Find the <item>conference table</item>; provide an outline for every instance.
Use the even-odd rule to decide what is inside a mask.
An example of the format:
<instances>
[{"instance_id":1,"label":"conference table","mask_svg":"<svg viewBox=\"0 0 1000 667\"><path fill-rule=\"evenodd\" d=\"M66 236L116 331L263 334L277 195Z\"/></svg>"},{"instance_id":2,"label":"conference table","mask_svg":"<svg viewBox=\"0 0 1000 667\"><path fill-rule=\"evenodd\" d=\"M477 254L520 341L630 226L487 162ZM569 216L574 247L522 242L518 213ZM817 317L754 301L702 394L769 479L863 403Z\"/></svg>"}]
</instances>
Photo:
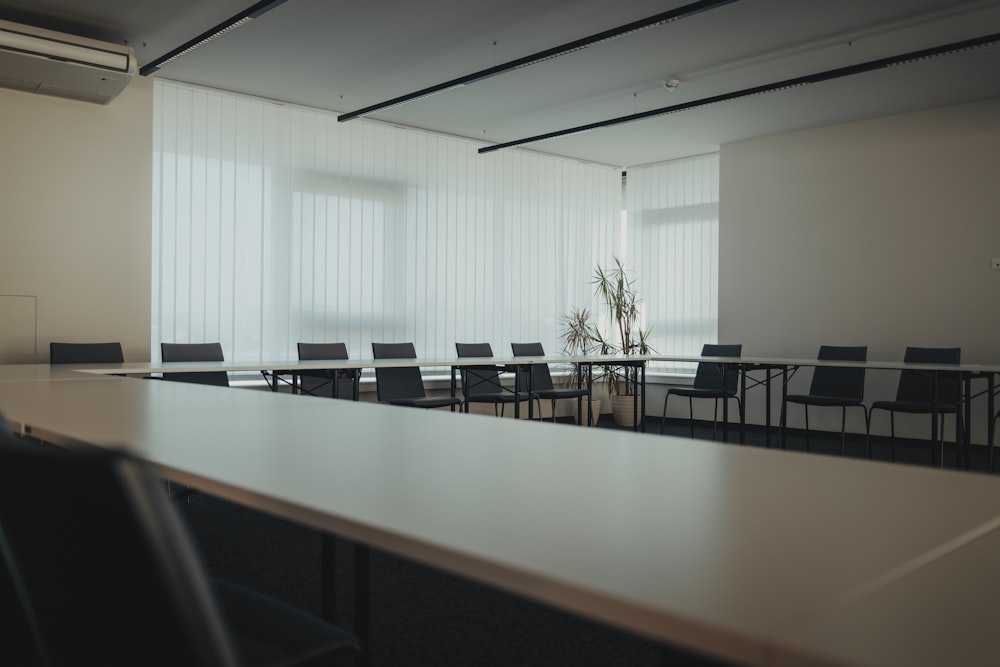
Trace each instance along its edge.
<instances>
[{"instance_id":1,"label":"conference table","mask_svg":"<svg viewBox=\"0 0 1000 667\"><path fill-rule=\"evenodd\" d=\"M635 368L637 380L633 395L633 430L645 430L646 365L651 356L589 355L543 355L535 356L454 357L428 358L362 358L338 360L289 360L170 362L128 362L117 364L92 364L81 368L82 372L103 375L110 374L140 376L198 372L261 373L273 392L278 392L282 383L289 385L293 393L297 393L303 373L322 371L332 373L396 367L450 368L450 389L452 397L457 395L456 373L462 368L490 366L517 375L533 365L553 364L576 367L577 385L592 390L593 366L627 366ZM527 372L525 386L518 382L513 382L514 409L516 418L520 418L520 404L519 395L523 392L528 403L528 420L534 419L534 402L527 399L533 390L533 373ZM578 414L582 415L582 398L577 400ZM588 423L592 423L591 407L588 402ZM291 381L284 381L283 376L289 376ZM356 373L353 382L359 381Z\"/></svg>"},{"instance_id":2,"label":"conference table","mask_svg":"<svg viewBox=\"0 0 1000 667\"><path fill-rule=\"evenodd\" d=\"M657 361L695 363L710 363L719 365L722 376L732 368L740 373L739 397L742 405L746 405L748 373L762 370L766 376L761 380L751 380L751 387L764 386L766 393L765 425L766 443L769 448L772 427L771 410L772 381L780 376L782 405L787 395L789 379L800 369L812 367L847 368L859 368L876 371L916 371L930 374L935 380L943 374L958 376L963 386L962 403L964 424L972 424L971 400L978 395L985 396L986 444L988 448L988 467L991 471L994 451L996 402L996 378L1000 371L1000 364L967 363L953 364L918 363L889 360L850 361L747 356L723 357L672 355L651 355L646 361ZM729 413L728 401L723 401L723 441L728 441ZM968 447L971 443L971 428L965 428L963 436L963 454L967 463ZM988 387L978 394L973 393L972 384L975 380L985 381ZM745 414L740 413L740 443L745 441ZM784 449L784 428L781 432L781 445ZM893 396L884 396L887 401Z\"/></svg>"},{"instance_id":3,"label":"conference table","mask_svg":"<svg viewBox=\"0 0 1000 667\"><path fill-rule=\"evenodd\" d=\"M993 665L1000 662L1000 651L990 631L999 621L1000 481L991 476L722 444L683 438L342 401L280 393L100 375L42 367L0 367L0 409L19 433L70 446L80 443L122 449L150 463L166 479L366 546L383 550L674 646L738 664L769 666Z\"/></svg>"}]
</instances>

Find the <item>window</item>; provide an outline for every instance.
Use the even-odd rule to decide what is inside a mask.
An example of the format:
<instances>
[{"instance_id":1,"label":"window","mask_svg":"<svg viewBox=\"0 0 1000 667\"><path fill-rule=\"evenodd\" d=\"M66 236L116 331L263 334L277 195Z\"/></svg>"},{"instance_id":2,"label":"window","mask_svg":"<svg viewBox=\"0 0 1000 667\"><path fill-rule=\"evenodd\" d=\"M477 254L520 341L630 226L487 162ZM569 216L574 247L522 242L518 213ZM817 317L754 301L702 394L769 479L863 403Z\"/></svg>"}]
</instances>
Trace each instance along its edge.
<instances>
[{"instance_id":1,"label":"window","mask_svg":"<svg viewBox=\"0 0 1000 667\"><path fill-rule=\"evenodd\" d=\"M660 354L699 355L702 344L716 342L718 333L718 262L719 156L713 153L628 170L626 178L626 220L629 252L628 261L638 279L637 287L645 305L645 327L653 329L651 344ZM655 370L691 372L691 368L670 364L657 364Z\"/></svg>"},{"instance_id":2,"label":"window","mask_svg":"<svg viewBox=\"0 0 1000 667\"><path fill-rule=\"evenodd\" d=\"M371 357L371 341L413 341L420 356L452 356L455 342L490 342L497 354L509 354L510 342L541 341L547 350L558 351L559 318L571 307L590 301L592 267L622 253L620 170L516 150L480 156L474 142L360 120L340 124L333 113L157 80L154 99L154 189L152 350L155 359L161 342L221 342L228 359L248 361L294 359L296 342L346 341L351 357Z\"/></svg>"}]
</instances>

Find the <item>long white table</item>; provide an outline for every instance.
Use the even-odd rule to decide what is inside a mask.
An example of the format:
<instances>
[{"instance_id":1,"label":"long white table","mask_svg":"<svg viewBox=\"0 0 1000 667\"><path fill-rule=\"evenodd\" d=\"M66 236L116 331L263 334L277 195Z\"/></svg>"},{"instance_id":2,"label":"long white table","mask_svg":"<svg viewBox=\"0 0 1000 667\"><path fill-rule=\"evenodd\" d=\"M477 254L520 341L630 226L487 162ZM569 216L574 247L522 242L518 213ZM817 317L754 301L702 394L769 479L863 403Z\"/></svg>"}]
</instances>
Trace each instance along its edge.
<instances>
[{"instance_id":1,"label":"long white table","mask_svg":"<svg viewBox=\"0 0 1000 667\"><path fill-rule=\"evenodd\" d=\"M755 383L764 385L767 392L767 410L765 414L769 447L771 421L770 408L772 370L780 373L782 398L786 395L790 370L794 372L803 367L862 368L868 370L891 371L918 371L936 374L954 374L960 378L964 388L963 403L965 424L971 424L971 399L973 395L971 384L975 378L987 381L987 387L982 393L986 396L987 404L985 413L989 466L991 471L994 450L996 377L1000 372L1000 364L967 363L951 364L916 363L891 360L848 361L745 356L735 357L693 357L681 355L652 355L646 360L692 363L713 363L737 369L741 374L740 395L745 405L747 371L763 370L767 375L765 380ZM728 440L728 402L723 402L723 440ZM971 428L965 428L965 448L971 444ZM744 440L745 420L741 414L740 427L740 442ZM892 396L885 396L888 401Z\"/></svg>"},{"instance_id":2,"label":"long white table","mask_svg":"<svg viewBox=\"0 0 1000 667\"><path fill-rule=\"evenodd\" d=\"M939 591L994 590L1000 581L991 547L1000 541L1000 481L989 476L739 447L686 439L436 412L265 392L123 378L95 377L70 381L29 379L0 382L0 407L18 431L53 441L120 447L153 464L166 477L227 499L671 644L746 665L931 665L954 640L965 642L948 664L986 665L1000 662L1000 650L989 634L973 635L954 601L938 606ZM982 628L1000 623L1000 604L969 604ZM907 622L936 629L900 639Z\"/></svg>"},{"instance_id":3,"label":"long white table","mask_svg":"<svg viewBox=\"0 0 1000 667\"><path fill-rule=\"evenodd\" d=\"M308 371L346 371L398 367L450 368L451 372L451 394L456 395L456 370L463 367L488 366L515 369L544 364L572 365L587 371L578 375L578 382L591 389L592 370L594 366L616 365L638 367L638 380L633 405L635 430L645 430L645 368L650 356L635 355L627 357L612 355L545 355L532 356L459 357L383 359L361 358L342 360L281 360L202 362L129 362L117 364L96 364L79 367L81 371L101 375L150 375L180 373L221 371L229 373L260 372L267 378L272 391L278 392L280 376L287 375L294 377L291 383L294 391L296 383L295 376ZM519 416L520 400L514 400L515 417ZM533 403L528 401L528 418L533 419ZM531 380L532 374L528 373L527 394L532 391ZM513 392L516 397L520 390L520 383L515 382ZM593 415L588 415L587 423L591 423ZM577 406L583 406L580 398Z\"/></svg>"}]
</instances>

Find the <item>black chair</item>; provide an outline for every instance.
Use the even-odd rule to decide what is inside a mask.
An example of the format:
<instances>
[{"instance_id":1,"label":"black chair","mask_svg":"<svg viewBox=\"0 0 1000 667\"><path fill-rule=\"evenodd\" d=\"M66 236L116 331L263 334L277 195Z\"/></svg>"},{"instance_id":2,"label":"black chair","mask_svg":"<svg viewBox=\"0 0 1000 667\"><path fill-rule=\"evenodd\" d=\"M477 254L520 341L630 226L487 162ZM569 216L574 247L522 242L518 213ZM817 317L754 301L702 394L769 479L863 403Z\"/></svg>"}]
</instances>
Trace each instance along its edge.
<instances>
[{"instance_id":1,"label":"black chair","mask_svg":"<svg viewBox=\"0 0 1000 667\"><path fill-rule=\"evenodd\" d=\"M577 387L556 388L553 384L548 364L530 364L530 385L531 389L529 399L534 400L549 399L551 403L552 421L555 422L555 408L557 400L578 398L578 424L582 424L584 419L582 398L591 398L591 391L585 387ZM513 357L530 356L544 356L542 343L535 342L531 343L512 343ZM522 367L517 379L519 391L529 392L528 374Z\"/></svg>"},{"instance_id":2,"label":"black chair","mask_svg":"<svg viewBox=\"0 0 1000 667\"><path fill-rule=\"evenodd\" d=\"M931 415L931 445L941 441L941 461L943 466L943 450L944 414L955 414L956 443L960 439L963 429L961 413L961 384L958 373L903 369L900 374L895 400L876 401L871 405L867 434L870 449L870 423L876 410L887 410L890 415L890 445L891 459L895 461L895 440L894 417L896 412ZM956 365L961 363L961 348L935 348L907 347L904 354L904 363ZM938 419L941 414L941 426L939 434ZM931 452L933 464L933 446Z\"/></svg>"},{"instance_id":3,"label":"black chair","mask_svg":"<svg viewBox=\"0 0 1000 667\"><path fill-rule=\"evenodd\" d=\"M493 403L495 415L503 416L505 404L515 403L515 394L502 385L500 377L500 368L495 365L460 366L464 411L468 413L470 403ZM493 352L490 343L455 343L458 358L467 357L478 357L482 358L493 357Z\"/></svg>"},{"instance_id":4,"label":"black chair","mask_svg":"<svg viewBox=\"0 0 1000 667\"><path fill-rule=\"evenodd\" d=\"M715 400L715 410L713 422L713 440L715 436L715 429L718 419L718 400L736 399L742 421L743 407L738 394L739 369L735 366L712 362L700 362L697 367L693 385L684 387L673 387L668 389L665 396L661 426L661 435L664 431L668 401L671 395L687 397L689 404L689 417L692 439L694 435L693 398L709 398ZM742 353L742 344L724 345L704 344L700 356L709 357L740 357Z\"/></svg>"},{"instance_id":5,"label":"black chair","mask_svg":"<svg viewBox=\"0 0 1000 667\"><path fill-rule=\"evenodd\" d=\"M84 448L64 449L18 438L0 437L0 587L14 594L0 601L0 610L25 633L4 641L4 664L60 666L92 665L295 666L303 667L356 651L357 643L351 633L286 604L230 583L209 579L189 535L149 466L117 451Z\"/></svg>"},{"instance_id":6,"label":"black chair","mask_svg":"<svg viewBox=\"0 0 1000 667\"><path fill-rule=\"evenodd\" d=\"M76 343L50 342L50 364L82 363L124 363L124 358L120 342L98 343Z\"/></svg>"},{"instance_id":7,"label":"black chair","mask_svg":"<svg viewBox=\"0 0 1000 667\"><path fill-rule=\"evenodd\" d=\"M781 422L782 434L786 426L787 410L787 403L795 403L803 405L805 410L805 449L809 451L809 431L808 410L809 406L827 407L841 407L842 412L841 443L841 455L846 451L846 408L851 407L861 407L865 414L865 423L868 424L868 411L863 401L865 378L865 368L859 367L816 366L814 370L808 394L787 395L782 403ZM867 357L867 346L827 346L820 346L818 361L834 361L865 362Z\"/></svg>"},{"instance_id":8,"label":"black chair","mask_svg":"<svg viewBox=\"0 0 1000 667\"><path fill-rule=\"evenodd\" d=\"M224 361L223 351L220 343L161 343L161 360L167 362ZM162 378L166 380L229 387L228 374L224 371L207 371L203 372L164 373Z\"/></svg>"},{"instance_id":9,"label":"black chair","mask_svg":"<svg viewBox=\"0 0 1000 667\"><path fill-rule=\"evenodd\" d=\"M349 392L353 400L359 400L359 389L360 369L321 369L319 370L298 370L295 374L298 378L298 386L302 392L314 395L326 386L330 386L330 397L335 398L340 398L344 392L344 385L349 383L350 387ZM326 360L345 360L349 359L346 344L341 342L335 343L307 343L299 342L297 347L299 361Z\"/></svg>"},{"instance_id":10,"label":"black chair","mask_svg":"<svg viewBox=\"0 0 1000 667\"><path fill-rule=\"evenodd\" d=\"M461 399L453 396L426 396L419 366L389 367L375 367L377 400L384 403L411 407L434 408L450 406L453 412L456 405L461 405ZM372 346L374 359L416 359L415 349L412 343L373 343Z\"/></svg>"}]
</instances>

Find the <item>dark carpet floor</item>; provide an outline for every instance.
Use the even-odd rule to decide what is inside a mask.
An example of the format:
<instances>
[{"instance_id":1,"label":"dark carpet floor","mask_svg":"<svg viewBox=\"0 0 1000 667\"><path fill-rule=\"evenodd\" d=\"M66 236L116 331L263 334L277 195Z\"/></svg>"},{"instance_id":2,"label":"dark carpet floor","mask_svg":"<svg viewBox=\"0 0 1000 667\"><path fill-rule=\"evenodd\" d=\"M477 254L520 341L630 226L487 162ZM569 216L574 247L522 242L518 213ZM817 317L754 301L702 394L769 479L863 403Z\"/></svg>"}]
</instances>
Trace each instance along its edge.
<instances>
[{"instance_id":1,"label":"dark carpet floor","mask_svg":"<svg viewBox=\"0 0 1000 667\"><path fill-rule=\"evenodd\" d=\"M660 646L643 638L599 624L379 551L370 552L370 623L369 664L373 667L544 667L642 667L660 665L718 667L723 663ZM313 613L320 613L320 568L321 536L315 531L196 492L178 506L187 520L212 574L255 588ZM901 464L932 465L932 452L927 442L899 441L895 456ZM338 582L350 582L353 569L353 545L341 540L337 545ZM840 455L840 434L812 434L810 452ZM349 588L338 584L337 622L352 629L354 621ZM863 437L849 436L847 456L864 457ZM880 438L873 443L874 459L889 460L889 444ZM666 423L669 434L688 436L688 422ZM805 441L801 433L790 433L788 449L805 450ZM986 471L986 452L974 451L972 469ZM752 429L746 438L751 446L764 446L764 432ZM697 437L712 438L711 424L698 424ZM946 447L945 467L954 467L955 451ZM609 417L601 420L601 427L615 428ZM653 432L659 432L658 419L646 427Z\"/></svg>"}]
</instances>

